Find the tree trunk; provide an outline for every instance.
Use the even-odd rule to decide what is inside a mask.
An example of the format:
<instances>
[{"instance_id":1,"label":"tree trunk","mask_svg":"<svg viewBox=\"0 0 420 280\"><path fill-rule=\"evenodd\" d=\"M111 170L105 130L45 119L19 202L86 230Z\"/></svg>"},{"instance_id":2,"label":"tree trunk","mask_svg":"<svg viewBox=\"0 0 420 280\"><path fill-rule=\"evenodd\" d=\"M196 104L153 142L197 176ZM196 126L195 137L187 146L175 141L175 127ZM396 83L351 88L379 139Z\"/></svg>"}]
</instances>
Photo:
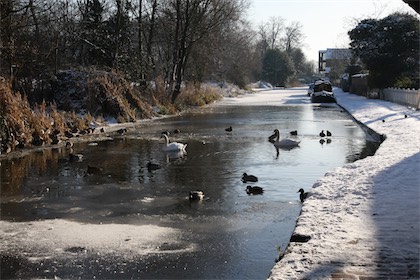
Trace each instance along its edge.
<instances>
[{"instance_id":1,"label":"tree trunk","mask_svg":"<svg viewBox=\"0 0 420 280\"><path fill-rule=\"evenodd\" d=\"M144 70L143 59L143 55L142 46L143 48L142 37L143 24L142 15L142 0L139 0L139 8L138 27L138 41L139 39L138 48L138 60L140 68L139 78L142 83L144 80Z\"/></svg>"}]
</instances>

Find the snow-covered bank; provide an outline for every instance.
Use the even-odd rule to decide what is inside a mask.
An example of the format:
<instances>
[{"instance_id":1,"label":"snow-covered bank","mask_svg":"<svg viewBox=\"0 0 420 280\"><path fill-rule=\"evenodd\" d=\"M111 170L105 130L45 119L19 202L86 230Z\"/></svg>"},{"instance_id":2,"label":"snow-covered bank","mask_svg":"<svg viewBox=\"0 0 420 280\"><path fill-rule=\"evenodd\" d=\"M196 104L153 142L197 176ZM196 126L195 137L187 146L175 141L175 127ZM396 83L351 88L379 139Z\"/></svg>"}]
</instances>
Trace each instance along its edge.
<instances>
[{"instance_id":1,"label":"snow-covered bank","mask_svg":"<svg viewBox=\"0 0 420 280\"><path fill-rule=\"evenodd\" d=\"M295 233L312 237L307 243L290 243L284 256L273 268L268 279L419 279L420 231L420 121L420 112L390 102L369 99L335 90L338 102L360 122L380 134L385 134L386 138L374 156L334 169L316 182L311 190L312 194L303 204L302 212L297 222Z\"/></svg>"}]
</instances>

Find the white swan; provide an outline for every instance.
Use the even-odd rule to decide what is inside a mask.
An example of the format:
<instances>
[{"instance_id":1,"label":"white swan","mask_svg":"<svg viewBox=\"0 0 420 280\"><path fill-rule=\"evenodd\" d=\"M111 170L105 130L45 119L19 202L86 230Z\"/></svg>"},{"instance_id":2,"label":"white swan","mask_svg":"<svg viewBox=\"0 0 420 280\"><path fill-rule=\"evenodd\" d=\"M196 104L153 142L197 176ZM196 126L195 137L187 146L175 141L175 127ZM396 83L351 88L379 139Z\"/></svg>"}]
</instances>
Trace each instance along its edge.
<instances>
[{"instance_id":1,"label":"white swan","mask_svg":"<svg viewBox=\"0 0 420 280\"><path fill-rule=\"evenodd\" d=\"M289 148L296 147L299 145L300 141L296 141L291 139L285 138L287 139L281 139L280 141L280 133L278 129L275 129L274 131L274 135L276 135L276 139L274 143L273 142L274 146L281 148Z\"/></svg>"},{"instance_id":2,"label":"white swan","mask_svg":"<svg viewBox=\"0 0 420 280\"><path fill-rule=\"evenodd\" d=\"M168 152L186 152L186 148L187 144L180 143L176 142L173 142L169 143L169 139L167 135L163 134L162 134L161 138L165 138L166 142L166 143L163 148L163 151Z\"/></svg>"}]
</instances>

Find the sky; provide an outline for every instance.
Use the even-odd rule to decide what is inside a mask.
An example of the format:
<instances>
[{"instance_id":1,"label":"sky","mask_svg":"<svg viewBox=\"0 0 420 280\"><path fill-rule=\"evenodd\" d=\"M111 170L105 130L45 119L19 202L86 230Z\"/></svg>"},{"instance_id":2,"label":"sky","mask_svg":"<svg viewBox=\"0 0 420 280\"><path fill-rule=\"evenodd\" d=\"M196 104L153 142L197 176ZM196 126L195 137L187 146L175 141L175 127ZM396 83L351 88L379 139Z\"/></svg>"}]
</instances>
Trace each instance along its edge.
<instances>
[{"instance_id":1,"label":"sky","mask_svg":"<svg viewBox=\"0 0 420 280\"><path fill-rule=\"evenodd\" d=\"M308 60L318 61L318 51L330 48L344 48L348 47L350 41L347 34L361 19L370 18L381 19L392 13L399 11L417 15L414 10L401 0L251 0L250 7L248 11L248 18L256 28L260 24L267 21L272 17L280 17L284 19L286 24L297 21L301 23L303 33L305 37L302 49Z\"/></svg>"}]
</instances>

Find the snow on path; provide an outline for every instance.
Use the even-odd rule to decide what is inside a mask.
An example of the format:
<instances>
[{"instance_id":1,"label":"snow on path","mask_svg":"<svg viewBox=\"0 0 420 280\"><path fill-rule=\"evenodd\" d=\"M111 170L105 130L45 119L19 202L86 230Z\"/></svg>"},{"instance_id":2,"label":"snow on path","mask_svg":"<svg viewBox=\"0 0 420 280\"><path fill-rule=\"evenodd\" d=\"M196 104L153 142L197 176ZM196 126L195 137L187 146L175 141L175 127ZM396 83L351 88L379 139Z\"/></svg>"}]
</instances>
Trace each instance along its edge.
<instances>
[{"instance_id":1,"label":"snow on path","mask_svg":"<svg viewBox=\"0 0 420 280\"><path fill-rule=\"evenodd\" d=\"M406 107L385 101L369 99L335 90L338 103L352 114L354 118L378 133L386 135L386 139L374 155L332 170L314 184L310 196L304 203L294 233L312 236L307 243L291 242L283 258L272 269L269 279L420 279L419 259L420 253L420 174L420 112Z\"/></svg>"}]
</instances>

